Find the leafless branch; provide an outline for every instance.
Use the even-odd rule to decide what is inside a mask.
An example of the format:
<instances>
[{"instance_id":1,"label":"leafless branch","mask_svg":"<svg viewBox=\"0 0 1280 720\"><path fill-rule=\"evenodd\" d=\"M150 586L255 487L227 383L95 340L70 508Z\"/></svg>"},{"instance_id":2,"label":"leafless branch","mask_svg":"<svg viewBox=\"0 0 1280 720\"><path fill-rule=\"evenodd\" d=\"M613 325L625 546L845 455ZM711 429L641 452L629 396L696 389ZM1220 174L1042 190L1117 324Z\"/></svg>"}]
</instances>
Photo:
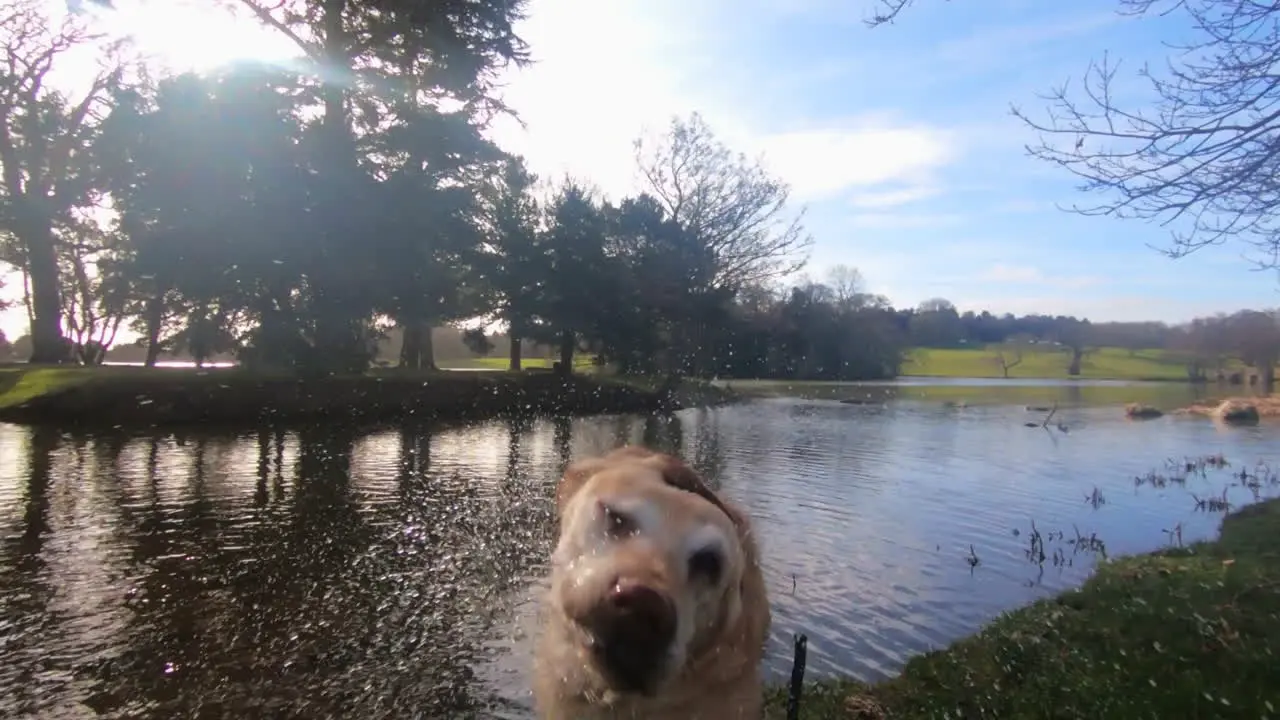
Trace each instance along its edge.
<instances>
[{"instance_id":1,"label":"leafless branch","mask_svg":"<svg viewBox=\"0 0 1280 720\"><path fill-rule=\"evenodd\" d=\"M914 4L915 0L877 0L877 8L871 17L865 21L868 26L874 28L886 24L892 23L901 13L909 8Z\"/></svg>"},{"instance_id":2,"label":"leafless branch","mask_svg":"<svg viewBox=\"0 0 1280 720\"><path fill-rule=\"evenodd\" d=\"M1108 57L1089 65L1075 93L1065 84L1048 95L1047 119L1034 120L1015 107L1013 113L1041 134L1038 143L1027 148L1031 155L1064 168L1081 179L1080 189L1106 198L1094 204L1069 207L1075 213L1151 220L1171 229L1172 244L1163 250L1174 258L1233 239L1247 244L1260 268L1280 267L1280 81L1280 4L1254 0L1119 0L1122 14L1183 14L1193 26L1192 41L1168 45L1171 56L1160 72L1142 66L1137 72L1156 98L1151 110L1131 109L1115 87L1122 66Z\"/></svg>"},{"instance_id":3,"label":"leafless branch","mask_svg":"<svg viewBox=\"0 0 1280 720\"><path fill-rule=\"evenodd\" d=\"M733 289L792 275L804 266L812 240L803 227L803 210L793 215L788 212L789 187L770 176L759 162L752 162L740 154L735 155L717 139L697 113L687 119L675 118L664 137L637 139L635 147L638 166L649 191L684 229L697 237L714 260L714 286Z\"/></svg>"}]
</instances>

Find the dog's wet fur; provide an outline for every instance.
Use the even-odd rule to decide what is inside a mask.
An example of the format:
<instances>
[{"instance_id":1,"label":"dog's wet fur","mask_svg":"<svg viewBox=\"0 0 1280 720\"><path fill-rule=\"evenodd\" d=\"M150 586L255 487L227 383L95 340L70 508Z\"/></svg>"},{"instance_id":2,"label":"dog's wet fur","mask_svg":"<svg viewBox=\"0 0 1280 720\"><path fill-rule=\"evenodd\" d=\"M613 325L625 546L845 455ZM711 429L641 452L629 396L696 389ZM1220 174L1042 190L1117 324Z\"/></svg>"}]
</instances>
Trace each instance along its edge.
<instances>
[{"instance_id":1,"label":"dog's wet fur","mask_svg":"<svg viewBox=\"0 0 1280 720\"><path fill-rule=\"evenodd\" d=\"M535 658L534 693L540 717L550 720L634 719L733 720L761 717L762 691L759 668L770 623L769 604L748 516L713 493L696 473L677 457L630 445L600 457L579 460L568 467L558 487L559 539L552 557L551 586L545 603L543 631Z\"/></svg>"}]
</instances>

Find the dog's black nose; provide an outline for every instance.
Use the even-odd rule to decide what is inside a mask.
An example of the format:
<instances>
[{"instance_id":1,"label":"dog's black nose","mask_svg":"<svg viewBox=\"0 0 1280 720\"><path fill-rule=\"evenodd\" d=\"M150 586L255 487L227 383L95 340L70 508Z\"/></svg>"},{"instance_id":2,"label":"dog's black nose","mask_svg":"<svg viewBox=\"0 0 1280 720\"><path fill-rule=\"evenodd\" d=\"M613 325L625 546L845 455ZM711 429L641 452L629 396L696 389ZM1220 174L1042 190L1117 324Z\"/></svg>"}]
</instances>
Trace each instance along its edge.
<instances>
[{"instance_id":1,"label":"dog's black nose","mask_svg":"<svg viewBox=\"0 0 1280 720\"><path fill-rule=\"evenodd\" d=\"M596 640L595 650L603 668L618 690L636 692L648 692L664 672L666 657L676 631L676 608L669 595L646 585L621 579L612 588L593 613L591 628Z\"/></svg>"}]
</instances>

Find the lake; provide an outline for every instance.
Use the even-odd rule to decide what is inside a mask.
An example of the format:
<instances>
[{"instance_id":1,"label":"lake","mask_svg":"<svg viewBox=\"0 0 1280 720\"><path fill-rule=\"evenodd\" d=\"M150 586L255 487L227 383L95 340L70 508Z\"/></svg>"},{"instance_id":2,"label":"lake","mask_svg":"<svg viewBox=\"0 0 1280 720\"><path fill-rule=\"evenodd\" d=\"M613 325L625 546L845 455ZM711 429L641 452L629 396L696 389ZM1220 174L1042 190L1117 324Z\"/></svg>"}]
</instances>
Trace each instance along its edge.
<instances>
[{"instance_id":1,"label":"lake","mask_svg":"<svg viewBox=\"0 0 1280 720\"><path fill-rule=\"evenodd\" d=\"M1195 496L1221 495L1242 504L1255 495L1230 477L1243 466L1280 461L1280 436L1272 426L1229 428L1186 416L1131 423L1114 403L1134 399L1170 407L1187 403L1205 390L1158 384L935 382L912 380L887 385L754 384L759 400L716 409L692 409L667 417L609 417L496 421L460 428L406 426L364 431L342 427L276 433L86 436L0 424L0 715L7 718L526 717L529 703L526 678L539 589L551 545L553 484L566 460L632 441L680 452L755 518L776 614L767 672L778 681L789 671L792 633L810 636L809 678L843 673L870 680L891 675L908 657L971 633L999 613L1083 581L1097 552L1131 553L1210 536L1222 517L1196 508ZM1185 459L1222 453L1233 467L1170 481L1135 481L1149 473L1181 476ZM1045 561L1032 563L1026 553L1033 523L1044 540ZM1038 427L1047 413L1025 406L1058 403L1049 427Z\"/></svg>"}]
</instances>

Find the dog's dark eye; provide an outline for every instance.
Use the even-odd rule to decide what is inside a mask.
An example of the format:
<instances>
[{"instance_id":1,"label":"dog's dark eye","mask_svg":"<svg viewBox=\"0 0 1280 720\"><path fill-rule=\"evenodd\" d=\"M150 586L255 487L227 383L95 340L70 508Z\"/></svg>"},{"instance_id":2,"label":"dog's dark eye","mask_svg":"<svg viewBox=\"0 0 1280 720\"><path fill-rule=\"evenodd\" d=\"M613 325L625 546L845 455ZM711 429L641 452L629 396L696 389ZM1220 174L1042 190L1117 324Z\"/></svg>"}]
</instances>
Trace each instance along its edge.
<instances>
[{"instance_id":1,"label":"dog's dark eye","mask_svg":"<svg viewBox=\"0 0 1280 720\"><path fill-rule=\"evenodd\" d=\"M635 522L630 516L615 509L607 505L602 505L606 528L607 532L614 537L625 537L634 534L637 530Z\"/></svg>"},{"instance_id":2,"label":"dog's dark eye","mask_svg":"<svg viewBox=\"0 0 1280 720\"><path fill-rule=\"evenodd\" d=\"M691 578L701 578L711 583L718 583L722 570L723 561L719 552L713 549L705 548L694 552L688 559L688 571Z\"/></svg>"}]
</instances>

